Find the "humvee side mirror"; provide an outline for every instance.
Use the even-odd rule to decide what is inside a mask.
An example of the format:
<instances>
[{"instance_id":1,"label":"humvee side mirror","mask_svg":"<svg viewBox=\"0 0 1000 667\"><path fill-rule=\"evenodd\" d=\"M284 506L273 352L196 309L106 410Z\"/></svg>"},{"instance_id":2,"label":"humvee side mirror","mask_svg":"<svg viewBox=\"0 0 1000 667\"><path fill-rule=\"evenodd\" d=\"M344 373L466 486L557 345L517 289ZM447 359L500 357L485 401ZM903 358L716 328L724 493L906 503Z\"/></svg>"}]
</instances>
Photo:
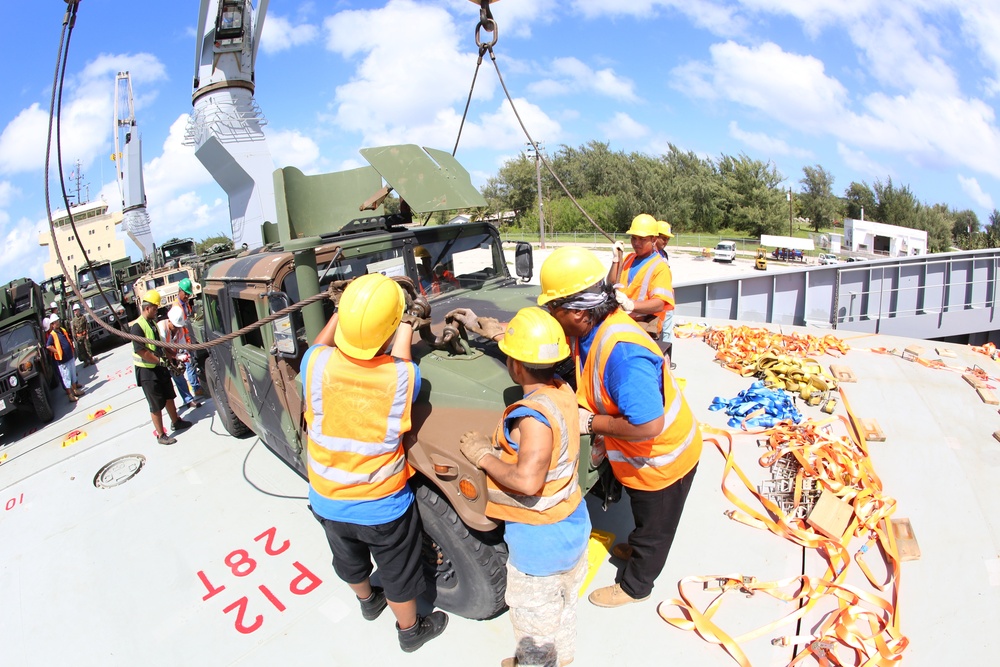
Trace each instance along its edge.
<instances>
[{"instance_id":1,"label":"humvee side mirror","mask_svg":"<svg viewBox=\"0 0 1000 667\"><path fill-rule=\"evenodd\" d=\"M533 252L530 243L521 241L516 243L515 254L515 274L524 282L530 281L533 275Z\"/></svg>"},{"instance_id":2,"label":"humvee side mirror","mask_svg":"<svg viewBox=\"0 0 1000 667\"><path fill-rule=\"evenodd\" d=\"M271 323L274 345L271 353L280 357L293 358L297 357L297 340L291 317L291 313L278 319ZM267 296L271 315L290 306L290 300L286 293L279 291L272 291Z\"/></svg>"}]
</instances>

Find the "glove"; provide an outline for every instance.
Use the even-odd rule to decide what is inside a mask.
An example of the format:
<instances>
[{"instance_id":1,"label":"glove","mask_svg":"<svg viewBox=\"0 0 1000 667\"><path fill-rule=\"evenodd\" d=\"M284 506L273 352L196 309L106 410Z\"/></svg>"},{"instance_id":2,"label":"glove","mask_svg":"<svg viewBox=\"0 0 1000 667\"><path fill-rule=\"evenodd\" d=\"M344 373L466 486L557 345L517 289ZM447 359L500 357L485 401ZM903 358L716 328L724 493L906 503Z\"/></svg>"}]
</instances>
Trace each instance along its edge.
<instances>
[{"instance_id":1,"label":"glove","mask_svg":"<svg viewBox=\"0 0 1000 667\"><path fill-rule=\"evenodd\" d=\"M593 434L592 425L592 421L594 417L594 413L583 407L579 407L579 430L580 434Z\"/></svg>"},{"instance_id":2,"label":"glove","mask_svg":"<svg viewBox=\"0 0 1000 667\"><path fill-rule=\"evenodd\" d=\"M616 288L620 286L616 284L615 295L616 300L626 314L631 313L635 307L635 303L621 291Z\"/></svg>"},{"instance_id":3,"label":"glove","mask_svg":"<svg viewBox=\"0 0 1000 667\"><path fill-rule=\"evenodd\" d=\"M190 359L190 355L186 352L181 351L177 353L176 358L179 362L186 364Z\"/></svg>"},{"instance_id":4,"label":"glove","mask_svg":"<svg viewBox=\"0 0 1000 667\"><path fill-rule=\"evenodd\" d=\"M477 318L477 326L472 328L485 338L494 339L498 336L502 336L505 332L505 327L496 318L484 317L482 318Z\"/></svg>"},{"instance_id":5,"label":"glove","mask_svg":"<svg viewBox=\"0 0 1000 667\"><path fill-rule=\"evenodd\" d=\"M485 456L498 456L498 450L495 449L490 439L475 431L469 431L464 434L460 441L460 449L463 455L473 464L481 468L480 463Z\"/></svg>"},{"instance_id":6,"label":"glove","mask_svg":"<svg viewBox=\"0 0 1000 667\"><path fill-rule=\"evenodd\" d=\"M625 253L625 247L622 241L616 241L613 246L613 258L620 262L623 258Z\"/></svg>"},{"instance_id":7,"label":"glove","mask_svg":"<svg viewBox=\"0 0 1000 667\"><path fill-rule=\"evenodd\" d=\"M465 308L459 308L451 311L446 315L446 321L455 320L461 323L467 328L476 328L477 326L478 317L471 309Z\"/></svg>"},{"instance_id":8,"label":"glove","mask_svg":"<svg viewBox=\"0 0 1000 667\"><path fill-rule=\"evenodd\" d=\"M339 304L339 302L347 285L352 281L350 280L338 280L330 283L328 290L328 296L335 304Z\"/></svg>"}]
</instances>

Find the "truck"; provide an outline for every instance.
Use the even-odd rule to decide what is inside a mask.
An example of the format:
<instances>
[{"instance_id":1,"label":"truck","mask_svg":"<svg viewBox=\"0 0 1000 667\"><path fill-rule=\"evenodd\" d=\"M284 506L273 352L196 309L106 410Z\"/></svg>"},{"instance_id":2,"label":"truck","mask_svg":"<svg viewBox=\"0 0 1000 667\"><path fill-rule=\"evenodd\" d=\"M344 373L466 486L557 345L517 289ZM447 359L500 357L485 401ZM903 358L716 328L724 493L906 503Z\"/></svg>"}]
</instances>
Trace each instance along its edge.
<instances>
[{"instance_id":1,"label":"truck","mask_svg":"<svg viewBox=\"0 0 1000 667\"><path fill-rule=\"evenodd\" d=\"M141 275L135 280L132 290L134 303L138 306L147 291L154 289L161 293L161 310L169 309L177 297L178 283L185 278L192 280L194 292L192 296L200 296L201 288L196 267L197 259L196 247L193 239L179 239L175 238L161 245L154 252L154 267Z\"/></svg>"},{"instance_id":2,"label":"truck","mask_svg":"<svg viewBox=\"0 0 1000 667\"><path fill-rule=\"evenodd\" d=\"M291 166L274 172L277 221L263 226L264 247L207 266L196 325L200 339L210 342L328 288L329 284L373 272L408 277L430 301L432 323L414 334L413 359L419 366L423 383L412 412L412 429L404 438L407 458L418 473L411 479L424 529L422 554L433 604L468 618L487 619L504 609L506 549L500 526L484 514L487 492L484 473L465 459L458 444L465 431L492 433L506 405L521 397L521 388L510 380L499 346L445 320L447 312L466 307L478 315L508 321L518 309L535 304L539 287L525 284L532 272L531 245L520 242L515 253L516 278L510 274L497 229L484 221L426 226L412 224L412 217L486 205L464 168L448 153L411 144L361 150L370 166L331 174L306 175ZM334 311L334 304L327 298L223 344L216 345L201 357L206 384L222 424L235 437L255 435L286 464L306 478L306 439L300 363L306 349ZM579 480L584 493L594 485L600 472L591 465L589 438L582 446ZM370 208L370 215L357 217L366 202L381 201L393 189L400 195L405 213L387 214L382 204ZM568 360L560 374L571 380L574 370Z\"/></svg>"},{"instance_id":3,"label":"truck","mask_svg":"<svg viewBox=\"0 0 1000 667\"><path fill-rule=\"evenodd\" d=\"M47 388L54 386L58 377L53 364L44 344L45 334L40 326L46 310L46 304L40 286L28 278L20 278L0 287L0 420L18 410L33 413L39 420L46 423L53 419L53 411L48 398Z\"/></svg>"},{"instance_id":4,"label":"truck","mask_svg":"<svg viewBox=\"0 0 1000 667\"><path fill-rule=\"evenodd\" d=\"M77 285L83 298L94 314L108 325L121 330L127 329L127 314L116 278L117 273L131 264L131 259L127 257L116 260L92 262L90 266L80 268L77 273ZM98 324L88 312L87 316L89 336L92 344L108 339L119 340ZM71 295L69 309L76 300L75 295Z\"/></svg>"},{"instance_id":5,"label":"truck","mask_svg":"<svg viewBox=\"0 0 1000 667\"><path fill-rule=\"evenodd\" d=\"M720 241L713 250L713 261L727 262L731 263L735 260L736 252L736 243L732 241Z\"/></svg>"}]
</instances>

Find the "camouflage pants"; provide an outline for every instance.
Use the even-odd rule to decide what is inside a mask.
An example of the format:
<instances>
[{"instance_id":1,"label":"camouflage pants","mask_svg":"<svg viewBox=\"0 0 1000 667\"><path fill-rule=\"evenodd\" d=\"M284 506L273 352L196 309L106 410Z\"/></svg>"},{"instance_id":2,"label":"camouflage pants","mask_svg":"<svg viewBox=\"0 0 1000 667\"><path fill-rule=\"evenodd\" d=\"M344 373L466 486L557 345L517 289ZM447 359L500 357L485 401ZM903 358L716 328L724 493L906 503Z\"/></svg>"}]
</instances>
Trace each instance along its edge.
<instances>
[{"instance_id":1,"label":"camouflage pants","mask_svg":"<svg viewBox=\"0 0 1000 667\"><path fill-rule=\"evenodd\" d=\"M575 566L568 571L550 576L534 576L521 573L508 560L507 567L507 585L505 598L508 605L516 643L515 656L519 667L557 667L572 661L575 655L576 633L576 604L580 589L587 572L587 555L586 550Z\"/></svg>"},{"instance_id":2,"label":"camouflage pants","mask_svg":"<svg viewBox=\"0 0 1000 667\"><path fill-rule=\"evenodd\" d=\"M89 335L76 338L76 354L82 363L88 363L93 360Z\"/></svg>"}]
</instances>

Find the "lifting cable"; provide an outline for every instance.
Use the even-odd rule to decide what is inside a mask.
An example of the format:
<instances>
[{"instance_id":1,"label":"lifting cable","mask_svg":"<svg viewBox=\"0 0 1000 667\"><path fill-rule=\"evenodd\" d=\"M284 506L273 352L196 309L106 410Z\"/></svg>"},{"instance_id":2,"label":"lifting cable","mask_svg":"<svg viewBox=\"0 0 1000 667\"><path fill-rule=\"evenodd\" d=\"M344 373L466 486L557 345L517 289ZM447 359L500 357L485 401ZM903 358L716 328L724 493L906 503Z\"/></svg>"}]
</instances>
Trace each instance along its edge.
<instances>
[{"instance_id":1,"label":"lifting cable","mask_svg":"<svg viewBox=\"0 0 1000 667\"><path fill-rule=\"evenodd\" d=\"M467 116L478 74L484 56L488 51L499 81L516 119L536 155L572 203L595 228L609 241L614 242L615 238L608 234L587 212L570 192L567 187L558 176L530 134L518 111L501 73L494 50L499 34L499 28L490 10L490 0L480 0L480 19L475 29L475 39L478 50L478 57L467 100L460 124L452 154L456 154L461 136ZM490 41L482 41L481 30L492 34Z\"/></svg>"}]
</instances>

